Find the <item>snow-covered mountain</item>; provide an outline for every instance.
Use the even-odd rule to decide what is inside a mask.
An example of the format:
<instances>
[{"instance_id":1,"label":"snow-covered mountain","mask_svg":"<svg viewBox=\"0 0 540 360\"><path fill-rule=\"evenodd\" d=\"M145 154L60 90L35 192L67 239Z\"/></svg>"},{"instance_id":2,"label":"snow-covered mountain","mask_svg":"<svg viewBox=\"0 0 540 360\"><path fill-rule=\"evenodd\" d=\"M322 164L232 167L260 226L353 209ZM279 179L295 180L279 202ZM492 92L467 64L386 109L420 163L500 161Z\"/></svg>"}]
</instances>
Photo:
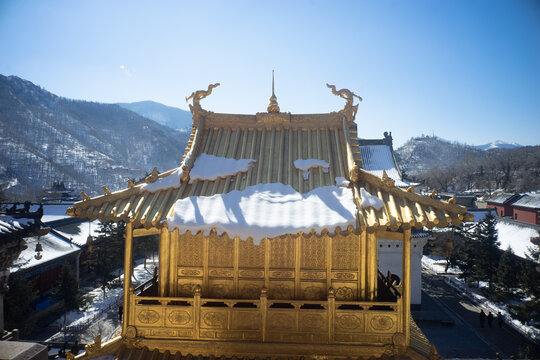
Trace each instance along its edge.
<instances>
[{"instance_id":1,"label":"snow-covered mountain","mask_svg":"<svg viewBox=\"0 0 540 360\"><path fill-rule=\"evenodd\" d=\"M192 124L192 116L190 112L177 108L168 106L152 101L139 101L141 102L125 103L117 103L122 107L132 111L142 116L174 129L180 129L184 130L187 129L191 130Z\"/></svg>"},{"instance_id":2,"label":"snow-covered mountain","mask_svg":"<svg viewBox=\"0 0 540 360\"><path fill-rule=\"evenodd\" d=\"M111 191L123 187L128 178L138 179L155 166L161 171L177 167L187 142L187 133L171 132L169 128L114 104L106 104L66 99L55 95L26 80L13 76L0 76L0 188L19 195L27 194L29 198L41 189L50 187L52 183L62 181L67 187L90 193L101 193L100 185L107 185Z\"/></svg>"},{"instance_id":3,"label":"snow-covered mountain","mask_svg":"<svg viewBox=\"0 0 540 360\"><path fill-rule=\"evenodd\" d=\"M497 140L490 143L482 145L478 145L474 147L481 150L503 149L511 149L523 146L517 143L509 143L501 140Z\"/></svg>"}]
</instances>

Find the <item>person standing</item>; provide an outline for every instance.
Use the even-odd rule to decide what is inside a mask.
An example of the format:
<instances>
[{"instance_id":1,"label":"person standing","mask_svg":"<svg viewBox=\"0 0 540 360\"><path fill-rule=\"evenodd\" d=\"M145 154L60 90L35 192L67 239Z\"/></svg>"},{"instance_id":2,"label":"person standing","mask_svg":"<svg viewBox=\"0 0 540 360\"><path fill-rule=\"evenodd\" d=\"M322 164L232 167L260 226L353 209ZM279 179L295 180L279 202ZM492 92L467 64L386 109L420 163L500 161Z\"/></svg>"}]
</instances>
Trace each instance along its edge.
<instances>
[{"instance_id":1,"label":"person standing","mask_svg":"<svg viewBox=\"0 0 540 360\"><path fill-rule=\"evenodd\" d=\"M480 325L482 329L484 326L486 316L484 312L482 311L484 310L480 310L479 317Z\"/></svg>"},{"instance_id":2,"label":"person standing","mask_svg":"<svg viewBox=\"0 0 540 360\"><path fill-rule=\"evenodd\" d=\"M487 317L488 325L490 329L492 326L493 319L493 315L490 311Z\"/></svg>"}]
</instances>

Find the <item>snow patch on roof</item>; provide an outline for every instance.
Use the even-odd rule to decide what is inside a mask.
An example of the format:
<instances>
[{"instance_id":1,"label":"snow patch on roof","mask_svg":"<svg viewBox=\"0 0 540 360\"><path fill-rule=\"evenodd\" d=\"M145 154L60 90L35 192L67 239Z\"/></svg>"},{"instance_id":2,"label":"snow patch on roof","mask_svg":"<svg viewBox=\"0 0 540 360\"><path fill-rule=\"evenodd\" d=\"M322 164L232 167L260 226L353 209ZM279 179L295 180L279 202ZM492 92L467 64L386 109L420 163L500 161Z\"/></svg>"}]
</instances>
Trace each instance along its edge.
<instances>
[{"instance_id":1,"label":"snow patch on roof","mask_svg":"<svg viewBox=\"0 0 540 360\"><path fill-rule=\"evenodd\" d=\"M160 190L165 190L171 188L176 188L180 187L181 181L181 176L182 172L181 167L178 167L170 174L164 177L160 178L154 182L145 184L141 187L140 192L146 191L153 192Z\"/></svg>"},{"instance_id":2,"label":"snow patch on roof","mask_svg":"<svg viewBox=\"0 0 540 360\"><path fill-rule=\"evenodd\" d=\"M335 177L336 186L339 186L348 187L350 183L351 182L347 180L343 177Z\"/></svg>"},{"instance_id":3,"label":"snow patch on roof","mask_svg":"<svg viewBox=\"0 0 540 360\"><path fill-rule=\"evenodd\" d=\"M391 149L388 145L361 145L359 147L362 160L362 164L364 169L377 176L382 178L383 174L383 169L389 177L395 181L395 185L399 187L406 187L410 185L409 183L403 181L394 161Z\"/></svg>"},{"instance_id":4,"label":"snow patch on roof","mask_svg":"<svg viewBox=\"0 0 540 360\"><path fill-rule=\"evenodd\" d=\"M519 226L502 222L497 222L496 227L498 234L498 239L500 243L499 249L506 250L510 246L515 254L520 257L525 258L528 253L528 248L535 246L530 241L532 237L539 237L539 232L531 228Z\"/></svg>"},{"instance_id":5,"label":"snow patch on roof","mask_svg":"<svg viewBox=\"0 0 540 360\"><path fill-rule=\"evenodd\" d=\"M373 207L374 209L378 211L383 207L383 203L382 200L366 191L363 187L360 187L360 193L362 201L362 207L365 208Z\"/></svg>"},{"instance_id":6,"label":"snow patch on roof","mask_svg":"<svg viewBox=\"0 0 540 360\"><path fill-rule=\"evenodd\" d=\"M309 170L313 168L322 168L323 172L328 172L329 167L329 163L323 160L315 159L298 159L294 161L294 165L296 169L303 171L303 177L306 181L309 177Z\"/></svg>"},{"instance_id":7,"label":"snow patch on roof","mask_svg":"<svg viewBox=\"0 0 540 360\"><path fill-rule=\"evenodd\" d=\"M356 209L351 189L333 186L319 187L305 194L298 193L291 186L278 183L252 185L241 191L233 191L208 197L190 197L177 200L172 215L167 218L169 230L179 229L180 233L190 232L195 233L203 231L207 236L214 227L219 235L227 233L230 238L238 237L246 241L250 236L257 245L264 238L273 238L281 235L315 231L320 234L323 229L333 230L337 227L345 228L356 223Z\"/></svg>"},{"instance_id":8,"label":"snow patch on roof","mask_svg":"<svg viewBox=\"0 0 540 360\"><path fill-rule=\"evenodd\" d=\"M247 172L250 166L256 163L256 159L237 159L221 157L216 156L203 153L198 156L190 172L190 183L196 180L215 180L219 178L226 178L227 176L231 176L241 172Z\"/></svg>"},{"instance_id":9,"label":"snow patch on roof","mask_svg":"<svg viewBox=\"0 0 540 360\"><path fill-rule=\"evenodd\" d=\"M32 218L15 218L11 216L7 215L0 215L0 233L9 233L20 230L33 224L35 220Z\"/></svg>"},{"instance_id":10,"label":"snow patch on roof","mask_svg":"<svg viewBox=\"0 0 540 360\"><path fill-rule=\"evenodd\" d=\"M55 231L69 239L78 246L82 246L86 245L88 236L91 235L95 237L99 235L98 231L100 228L100 220L96 220L91 222L85 222L54 227Z\"/></svg>"}]
</instances>

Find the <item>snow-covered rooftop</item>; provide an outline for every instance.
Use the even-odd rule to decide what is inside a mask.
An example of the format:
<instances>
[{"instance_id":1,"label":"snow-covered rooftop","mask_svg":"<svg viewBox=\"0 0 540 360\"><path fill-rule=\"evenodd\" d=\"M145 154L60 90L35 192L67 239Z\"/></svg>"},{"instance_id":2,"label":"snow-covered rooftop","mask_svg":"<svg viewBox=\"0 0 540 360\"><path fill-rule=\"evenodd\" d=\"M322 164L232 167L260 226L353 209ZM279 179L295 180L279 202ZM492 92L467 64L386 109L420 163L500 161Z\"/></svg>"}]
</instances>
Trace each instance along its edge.
<instances>
[{"instance_id":1,"label":"snow-covered rooftop","mask_svg":"<svg viewBox=\"0 0 540 360\"><path fill-rule=\"evenodd\" d=\"M8 215L0 215L0 234L4 234L16 232L34 224L35 220L34 218L16 218L12 216Z\"/></svg>"},{"instance_id":2,"label":"snow-covered rooftop","mask_svg":"<svg viewBox=\"0 0 540 360\"><path fill-rule=\"evenodd\" d=\"M501 204L501 205L513 200L517 199L520 195L519 194L511 193L500 193L492 198L492 199L487 200L488 203Z\"/></svg>"},{"instance_id":3,"label":"snow-covered rooftop","mask_svg":"<svg viewBox=\"0 0 540 360\"><path fill-rule=\"evenodd\" d=\"M15 272L19 270L29 268L44 263L80 250L80 247L73 243L70 243L51 233L40 237L33 237L25 238L26 249L22 251L18 258L11 267L11 272ZM41 259L35 259L36 254L35 249L38 241L41 243L43 250Z\"/></svg>"},{"instance_id":4,"label":"snow-covered rooftop","mask_svg":"<svg viewBox=\"0 0 540 360\"><path fill-rule=\"evenodd\" d=\"M362 160L362 164L364 169L377 176L382 177L383 175L383 169L389 177L395 181L395 185L399 187L406 187L410 185L402 180L401 175L395 163L390 146L386 145L360 145L359 147Z\"/></svg>"},{"instance_id":5,"label":"snow-covered rooftop","mask_svg":"<svg viewBox=\"0 0 540 360\"><path fill-rule=\"evenodd\" d=\"M539 232L530 227L520 226L514 224L510 224L502 221L497 221L496 227L500 244L499 249L506 250L510 246L515 254L520 257L525 258L529 248L535 246L530 242L531 238L539 236Z\"/></svg>"},{"instance_id":6,"label":"snow-covered rooftop","mask_svg":"<svg viewBox=\"0 0 540 360\"><path fill-rule=\"evenodd\" d=\"M79 246L84 246L87 242L88 235L97 236L97 231L100 226L100 220L96 220L91 222L86 221L86 222L77 223L54 227L54 231L55 231L69 239L74 243Z\"/></svg>"},{"instance_id":7,"label":"snow-covered rooftop","mask_svg":"<svg viewBox=\"0 0 540 360\"><path fill-rule=\"evenodd\" d=\"M513 204L515 206L523 207L527 208L536 209L540 209L540 194L527 194Z\"/></svg>"},{"instance_id":8,"label":"snow-covered rooftop","mask_svg":"<svg viewBox=\"0 0 540 360\"><path fill-rule=\"evenodd\" d=\"M305 194L298 193L291 186L278 183L270 183L251 186L241 191L234 191L224 194L218 194L208 197L190 197L177 200L175 205L173 214L166 219L171 232L177 227L182 234L188 231L195 233L202 230L207 235L214 227L218 234L227 233L229 237L238 237L244 240L250 237L257 243L264 238L271 238L286 234L295 234L299 232L311 232L313 228L319 235L324 228L332 232L338 226L344 229L351 225L355 225L357 209L353 199L352 191L348 188L332 186L319 187Z\"/></svg>"}]
</instances>

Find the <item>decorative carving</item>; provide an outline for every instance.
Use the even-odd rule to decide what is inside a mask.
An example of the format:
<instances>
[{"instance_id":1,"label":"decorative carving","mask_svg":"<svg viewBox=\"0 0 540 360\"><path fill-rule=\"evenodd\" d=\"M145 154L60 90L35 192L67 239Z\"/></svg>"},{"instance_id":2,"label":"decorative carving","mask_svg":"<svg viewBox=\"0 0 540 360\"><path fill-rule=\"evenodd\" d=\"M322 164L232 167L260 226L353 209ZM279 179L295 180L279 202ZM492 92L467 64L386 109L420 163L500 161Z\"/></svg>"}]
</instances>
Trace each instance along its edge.
<instances>
[{"instance_id":1,"label":"decorative carving","mask_svg":"<svg viewBox=\"0 0 540 360\"><path fill-rule=\"evenodd\" d=\"M211 287L211 293L214 298L226 298L230 296L230 289L227 285L223 284L216 284Z\"/></svg>"},{"instance_id":2,"label":"decorative carving","mask_svg":"<svg viewBox=\"0 0 540 360\"><path fill-rule=\"evenodd\" d=\"M182 275L191 276L196 276L200 275L200 270L194 269L182 269L181 272Z\"/></svg>"},{"instance_id":3,"label":"decorative carving","mask_svg":"<svg viewBox=\"0 0 540 360\"><path fill-rule=\"evenodd\" d=\"M355 164L349 171L349 178L352 183L354 183L358 182L359 178L359 169L358 165Z\"/></svg>"},{"instance_id":4,"label":"decorative carving","mask_svg":"<svg viewBox=\"0 0 540 360\"><path fill-rule=\"evenodd\" d=\"M110 195L113 193L104 185L101 187L104 193L104 195Z\"/></svg>"},{"instance_id":5,"label":"decorative carving","mask_svg":"<svg viewBox=\"0 0 540 360\"><path fill-rule=\"evenodd\" d=\"M375 316L371 319L370 323L373 329L378 330L388 330L392 328L394 324L394 322L392 318L388 316L384 316L380 315L382 316Z\"/></svg>"},{"instance_id":6,"label":"decorative carving","mask_svg":"<svg viewBox=\"0 0 540 360\"><path fill-rule=\"evenodd\" d=\"M395 185L395 180L389 177L385 170L383 170L382 177L382 183L384 188L393 188Z\"/></svg>"},{"instance_id":7,"label":"decorative carving","mask_svg":"<svg viewBox=\"0 0 540 360\"><path fill-rule=\"evenodd\" d=\"M233 271L231 270L226 270L216 269L212 269L214 270L210 270L209 275L213 277L233 277Z\"/></svg>"},{"instance_id":8,"label":"decorative carving","mask_svg":"<svg viewBox=\"0 0 540 360\"><path fill-rule=\"evenodd\" d=\"M138 313L137 317L140 322L144 324L152 324L158 322L158 321L160 317L158 313L156 311L152 310L143 310Z\"/></svg>"},{"instance_id":9,"label":"decorative carving","mask_svg":"<svg viewBox=\"0 0 540 360\"><path fill-rule=\"evenodd\" d=\"M291 114L289 113L284 113L276 112L278 113L269 112L267 113L257 113L256 115L256 119L257 123L259 123L271 125L277 125L286 123L290 123L291 119Z\"/></svg>"},{"instance_id":10,"label":"decorative carving","mask_svg":"<svg viewBox=\"0 0 540 360\"><path fill-rule=\"evenodd\" d=\"M254 313L242 312L235 316L233 324L235 329L251 330L255 330L259 329L260 325L260 317L259 313Z\"/></svg>"},{"instance_id":11,"label":"decorative carving","mask_svg":"<svg viewBox=\"0 0 540 360\"><path fill-rule=\"evenodd\" d=\"M435 197L437 193L438 192L434 190L429 194L429 198L434 199L435 199Z\"/></svg>"},{"instance_id":12,"label":"decorative carving","mask_svg":"<svg viewBox=\"0 0 540 360\"><path fill-rule=\"evenodd\" d=\"M291 236L287 236L282 238L275 238L270 241L271 255L270 266L274 268L294 268L295 255L293 238Z\"/></svg>"},{"instance_id":13,"label":"decorative carving","mask_svg":"<svg viewBox=\"0 0 540 360\"><path fill-rule=\"evenodd\" d=\"M356 316L352 315L342 315L337 317L336 322L336 327L337 329L348 330L352 330L356 329L360 327L362 323L361 319Z\"/></svg>"},{"instance_id":14,"label":"decorative carving","mask_svg":"<svg viewBox=\"0 0 540 360\"><path fill-rule=\"evenodd\" d=\"M241 276L239 277L254 278L260 278L264 277L264 273L263 271L253 270L242 270L239 275Z\"/></svg>"},{"instance_id":15,"label":"decorative carving","mask_svg":"<svg viewBox=\"0 0 540 360\"><path fill-rule=\"evenodd\" d=\"M202 247L203 237L202 233L197 235L192 235L189 233L185 233L187 234L182 235L179 243L179 266L203 266L202 255Z\"/></svg>"},{"instance_id":16,"label":"decorative carving","mask_svg":"<svg viewBox=\"0 0 540 360\"><path fill-rule=\"evenodd\" d=\"M127 183L128 188L132 188L136 185L134 183L130 178L129 180L128 178Z\"/></svg>"},{"instance_id":17,"label":"decorative carving","mask_svg":"<svg viewBox=\"0 0 540 360\"><path fill-rule=\"evenodd\" d=\"M84 191L81 191L80 193L83 201L87 201L91 199L90 198L87 194L86 195Z\"/></svg>"},{"instance_id":18,"label":"decorative carving","mask_svg":"<svg viewBox=\"0 0 540 360\"><path fill-rule=\"evenodd\" d=\"M407 192L412 193L414 192L416 186L414 185L410 185L406 190Z\"/></svg>"},{"instance_id":19,"label":"decorative carving","mask_svg":"<svg viewBox=\"0 0 540 360\"><path fill-rule=\"evenodd\" d=\"M323 237L309 236L311 237L301 237L301 264L302 268L319 269L324 269L326 266L326 261L325 256L326 252L325 245L325 238ZM302 277L303 275L307 273L303 273Z\"/></svg>"},{"instance_id":20,"label":"decorative carving","mask_svg":"<svg viewBox=\"0 0 540 360\"><path fill-rule=\"evenodd\" d=\"M284 284L278 284L274 286L270 286L270 297L274 299L289 299L291 296L291 291L290 287Z\"/></svg>"},{"instance_id":21,"label":"decorative carving","mask_svg":"<svg viewBox=\"0 0 540 360\"><path fill-rule=\"evenodd\" d=\"M75 359L75 355L70 352L72 351L66 351L65 355L65 359L68 360L73 360Z\"/></svg>"},{"instance_id":22,"label":"decorative carving","mask_svg":"<svg viewBox=\"0 0 540 360\"><path fill-rule=\"evenodd\" d=\"M226 324L227 320L227 314L224 312L208 312L203 315L203 323L210 327L224 328Z\"/></svg>"},{"instance_id":23,"label":"decorative carving","mask_svg":"<svg viewBox=\"0 0 540 360\"><path fill-rule=\"evenodd\" d=\"M325 326L325 322L322 316L321 315L313 314L309 314L304 316L300 319L300 323L304 329L314 330L318 330L324 328Z\"/></svg>"},{"instance_id":24,"label":"decorative carving","mask_svg":"<svg viewBox=\"0 0 540 360\"><path fill-rule=\"evenodd\" d=\"M276 313L272 314L269 314L268 325L269 328L272 329L289 330L294 329L294 319L292 315L281 313Z\"/></svg>"},{"instance_id":25,"label":"decorative carving","mask_svg":"<svg viewBox=\"0 0 540 360\"><path fill-rule=\"evenodd\" d=\"M132 339L137 337L137 330L135 326L129 325L131 326L127 326L125 334L126 337Z\"/></svg>"},{"instance_id":26,"label":"decorative carving","mask_svg":"<svg viewBox=\"0 0 540 360\"><path fill-rule=\"evenodd\" d=\"M150 175L149 175L145 178L145 182L148 183L153 183L158 180L159 176L158 175L158 171L156 167L154 167Z\"/></svg>"},{"instance_id":27,"label":"decorative carving","mask_svg":"<svg viewBox=\"0 0 540 360\"><path fill-rule=\"evenodd\" d=\"M195 290L198 285L193 283L186 283L184 284L180 284L178 289L180 296L186 296L190 297L194 295L195 291Z\"/></svg>"},{"instance_id":28,"label":"decorative carving","mask_svg":"<svg viewBox=\"0 0 540 360\"><path fill-rule=\"evenodd\" d=\"M356 277L354 273L350 273L340 272L338 273L334 273L333 276L334 279L343 280L354 280Z\"/></svg>"},{"instance_id":29,"label":"decorative carving","mask_svg":"<svg viewBox=\"0 0 540 360\"><path fill-rule=\"evenodd\" d=\"M173 311L169 314L168 318L171 324L176 325L184 325L189 323L191 319L191 318L190 314L186 311L176 310L177 311Z\"/></svg>"},{"instance_id":30,"label":"decorative carving","mask_svg":"<svg viewBox=\"0 0 540 360\"><path fill-rule=\"evenodd\" d=\"M399 346L406 346L406 338L404 334L402 333L395 333L393 336L392 340L394 345Z\"/></svg>"},{"instance_id":31,"label":"decorative carving","mask_svg":"<svg viewBox=\"0 0 540 360\"><path fill-rule=\"evenodd\" d=\"M326 277L326 273L324 272L302 272L301 274L301 278L304 279L325 279Z\"/></svg>"},{"instance_id":32,"label":"decorative carving","mask_svg":"<svg viewBox=\"0 0 540 360\"><path fill-rule=\"evenodd\" d=\"M352 288L344 286L345 287L339 287L336 291L335 295L337 300L345 300L345 301L354 299L354 293Z\"/></svg>"},{"instance_id":33,"label":"decorative carving","mask_svg":"<svg viewBox=\"0 0 540 360\"><path fill-rule=\"evenodd\" d=\"M358 248L358 241L352 236L343 236L339 234L332 239L332 265L334 269L351 270L356 270L358 266L357 256L359 251Z\"/></svg>"},{"instance_id":34,"label":"decorative carving","mask_svg":"<svg viewBox=\"0 0 540 360\"><path fill-rule=\"evenodd\" d=\"M241 290L241 297L247 299L258 299L261 291L261 286L258 286L254 284L248 284L244 286L243 286Z\"/></svg>"},{"instance_id":35,"label":"decorative carving","mask_svg":"<svg viewBox=\"0 0 540 360\"><path fill-rule=\"evenodd\" d=\"M234 261L234 241L235 240L221 237L218 238L216 234L211 234L209 241L209 249L208 258L209 266L214 267L228 267L232 268Z\"/></svg>"},{"instance_id":36,"label":"decorative carving","mask_svg":"<svg viewBox=\"0 0 540 360\"><path fill-rule=\"evenodd\" d=\"M449 204L456 204L456 200L457 200L455 195L454 194L451 198L446 201Z\"/></svg>"},{"instance_id":37,"label":"decorative carving","mask_svg":"<svg viewBox=\"0 0 540 360\"><path fill-rule=\"evenodd\" d=\"M323 298L324 296L324 291L321 287L313 286L309 286L304 289L304 296L306 299L313 300L318 300Z\"/></svg>"},{"instance_id":38,"label":"decorative carving","mask_svg":"<svg viewBox=\"0 0 540 360\"><path fill-rule=\"evenodd\" d=\"M204 111L200 105L200 100L204 99L205 98L211 94L213 89L221 85L219 84L221 83L214 83L216 84L211 84L209 85L207 90L199 90L192 92L192 94L188 97L186 97L186 102L188 102L192 99L193 100L193 104L189 104L189 107L191 112L193 116L198 118L199 114Z\"/></svg>"},{"instance_id":39,"label":"decorative carving","mask_svg":"<svg viewBox=\"0 0 540 360\"><path fill-rule=\"evenodd\" d=\"M97 354L101 351L102 347L101 338L101 334L99 334L95 337L93 342L86 345L85 349L89 357L95 357L91 355Z\"/></svg>"},{"instance_id":40,"label":"decorative carving","mask_svg":"<svg viewBox=\"0 0 540 360\"><path fill-rule=\"evenodd\" d=\"M354 98L355 96L361 103L362 98L354 93L347 89L343 89L337 90L336 89L335 85L329 85L327 82L326 86L331 89L333 94L342 98L346 100L346 103L343 109L338 112L345 115L348 121L354 121L358 107L358 104L353 106Z\"/></svg>"},{"instance_id":41,"label":"decorative carving","mask_svg":"<svg viewBox=\"0 0 540 360\"><path fill-rule=\"evenodd\" d=\"M294 276L293 272L291 271L275 271L271 272L271 277L274 278L293 278Z\"/></svg>"}]
</instances>

